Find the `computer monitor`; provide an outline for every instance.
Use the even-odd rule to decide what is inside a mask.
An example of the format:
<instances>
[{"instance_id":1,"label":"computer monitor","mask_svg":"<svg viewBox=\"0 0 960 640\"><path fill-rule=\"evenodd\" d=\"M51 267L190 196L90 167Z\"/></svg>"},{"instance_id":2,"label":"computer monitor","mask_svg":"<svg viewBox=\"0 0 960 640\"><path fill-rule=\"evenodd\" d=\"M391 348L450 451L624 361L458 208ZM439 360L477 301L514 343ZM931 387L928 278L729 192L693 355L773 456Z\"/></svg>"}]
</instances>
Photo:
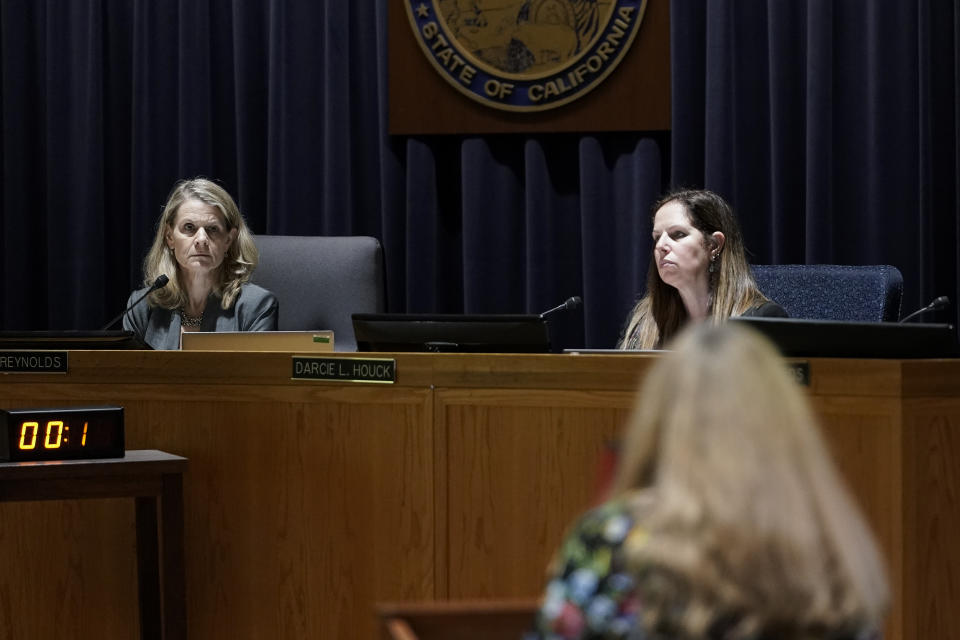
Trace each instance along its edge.
<instances>
[{"instance_id":1,"label":"computer monitor","mask_svg":"<svg viewBox=\"0 0 960 640\"><path fill-rule=\"evenodd\" d=\"M766 336L788 357L834 357L902 359L915 358L950 358L960 356L956 328L951 324L873 322L854 322L785 318L740 317L731 320L749 326Z\"/></svg>"},{"instance_id":2,"label":"computer monitor","mask_svg":"<svg viewBox=\"0 0 960 640\"><path fill-rule=\"evenodd\" d=\"M351 315L358 351L407 352L539 353L551 351L548 323L537 314L490 314L468 315L444 314L391 314L366 313Z\"/></svg>"},{"instance_id":3,"label":"computer monitor","mask_svg":"<svg viewBox=\"0 0 960 640\"><path fill-rule=\"evenodd\" d=\"M132 331L121 331L67 330L65 331L0 331L0 349L71 350L111 350L152 349Z\"/></svg>"}]
</instances>

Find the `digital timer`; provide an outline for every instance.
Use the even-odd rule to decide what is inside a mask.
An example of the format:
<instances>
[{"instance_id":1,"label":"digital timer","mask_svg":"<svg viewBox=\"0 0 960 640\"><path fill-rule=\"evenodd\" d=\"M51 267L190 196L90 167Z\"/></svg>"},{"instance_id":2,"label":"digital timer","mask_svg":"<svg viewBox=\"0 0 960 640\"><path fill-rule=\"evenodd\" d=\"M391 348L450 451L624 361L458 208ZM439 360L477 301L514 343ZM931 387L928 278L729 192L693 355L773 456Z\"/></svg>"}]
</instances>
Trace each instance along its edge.
<instances>
[{"instance_id":1,"label":"digital timer","mask_svg":"<svg viewBox=\"0 0 960 640\"><path fill-rule=\"evenodd\" d=\"M125 448L123 407L72 407L55 409L24 409L0 410L0 461L37 461L94 458L107 458L124 457Z\"/></svg>"}]
</instances>

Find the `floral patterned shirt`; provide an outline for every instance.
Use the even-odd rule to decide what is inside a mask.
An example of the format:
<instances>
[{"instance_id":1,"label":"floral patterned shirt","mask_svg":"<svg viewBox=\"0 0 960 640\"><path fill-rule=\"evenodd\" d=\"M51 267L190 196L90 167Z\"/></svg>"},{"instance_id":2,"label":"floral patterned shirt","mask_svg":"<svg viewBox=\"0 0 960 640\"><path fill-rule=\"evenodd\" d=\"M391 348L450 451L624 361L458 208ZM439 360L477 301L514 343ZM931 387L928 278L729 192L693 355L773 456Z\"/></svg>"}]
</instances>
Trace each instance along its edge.
<instances>
[{"instance_id":1,"label":"floral patterned shirt","mask_svg":"<svg viewBox=\"0 0 960 640\"><path fill-rule=\"evenodd\" d=\"M536 622L536 631L528 635L529 639L541 638L549 640L590 638L603 639L626 639L633 629L641 609L635 579L626 567L623 548L628 536L646 536L642 528L634 526L633 516L624 499L602 505L584 515L564 542L558 554Z\"/></svg>"},{"instance_id":2,"label":"floral patterned shirt","mask_svg":"<svg viewBox=\"0 0 960 640\"><path fill-rule=\"evenodd\" d=\"M551 568L551 575L536 618L534 630L524 636L524 640L665 640L676 636L659 629L653 631L646 629L640 621L643 610L643 594L658 591L664 576L657 572L643 572L639 575L627 568L626 547L634 549L646 543L650 533L635 521L638 510L638 494L629 494L599 506L583 515L564 540ZM880 634L874 630L858 634L842 633L824 635L824 640L880 640ZM712 628L709 638L724 637L724 626L721 620L719 626Z\"/></svg>"}]
</instances>

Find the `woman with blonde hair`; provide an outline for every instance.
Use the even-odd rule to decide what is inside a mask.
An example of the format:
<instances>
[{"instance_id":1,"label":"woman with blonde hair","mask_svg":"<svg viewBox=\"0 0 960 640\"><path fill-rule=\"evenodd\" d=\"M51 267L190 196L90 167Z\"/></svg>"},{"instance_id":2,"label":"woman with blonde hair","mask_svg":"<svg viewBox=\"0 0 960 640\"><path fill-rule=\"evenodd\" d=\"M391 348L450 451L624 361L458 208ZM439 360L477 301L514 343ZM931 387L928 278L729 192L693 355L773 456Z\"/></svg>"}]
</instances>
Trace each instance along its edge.
<instances>
[{"instance_id":1,"label":"woman with blonde hair","mask_svg":"<svg viewBox=\"0 0 960 640\"><path fill-rule=\"evenodd\" d=\"M718 322L733 316L787 317L785 310L760 292L752 276L738 224L731 208L719 195L707 190L682 190L667 194L654 205L652 237L654 244L650 262L646 295L637 303L629 317L619 345L620 349L658 349L688 323L709 319Z\"/></svg>"},{"instance_id":2,"label":"woman with blonde hair","mask_svg":"<svg viewBox=\"0 0 960 640\"><path fill-rule=\"evenodd\" d=\"M155 349L179 349L182 331L258 331L277 330L278 302L271 292L248 282L258 262L258 253L251 234L242 215L229 193L217 184L203 177L178 182L171 192L158 222L153 244L144 262L144 288L131 294L128 305L133 307L123 318L123 328L134 331ZM151 291L144 302L138 302L147 291ZM164 278L168 281L165 285L154 286Z\"/></svg>"},{"instance_id":3,"label":"woman with blonde hair","mask_svg":"<svg viewBox=\"0 0 960 640\"><path fill-rule=\"evenodd\" d=\"M721 326L702 324L685 331L645 380L625 435L611 500L581 517L558 552L537 622L538 635L545 638L612 638L760 640L858 640L877 637L888 605L889 589L876 541L833 465L806 400L771 344L750 330L732 323Z\"/></svg>"}]
</instances>

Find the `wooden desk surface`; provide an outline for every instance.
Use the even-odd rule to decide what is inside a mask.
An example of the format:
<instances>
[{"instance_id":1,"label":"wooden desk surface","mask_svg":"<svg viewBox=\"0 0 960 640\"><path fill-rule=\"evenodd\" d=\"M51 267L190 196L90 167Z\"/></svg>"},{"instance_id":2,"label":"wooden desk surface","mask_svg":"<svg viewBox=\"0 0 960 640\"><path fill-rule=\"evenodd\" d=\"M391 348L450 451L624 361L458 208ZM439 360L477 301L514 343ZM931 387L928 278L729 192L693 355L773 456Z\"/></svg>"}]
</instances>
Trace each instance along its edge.
<instances>
[{"instance_id":1,"label":"wooden desk surface","mask_svg":"<svg viewBox=\"0 0 960 640\"><path fill-rule=\"evenodd\" d=\"M16 462L0 462L0 480L12 479L27 480L70 477L75 478L96 476L103 477L122 475L149 475L171 473L183 473L186 469L189 462L186 458L158 450L127 450L123 458L107 458L72 460Z\"/></svg>"},{"instance_id":2,"label":"wooden desk surface","mask_svg":"<svg viewBox=\"0 0 960 640\"><path fill-rule=\"evenodd\" d=\"M542 588L545 566L570 520L597 499L598 460L627 418L637 384L656 360L656 355L531 355L375 354L396 359L397 384L377 385L291 380L291 353L71 351L69 373L5 375L0 390L2 408L110 404L125 406L128 447L170 450L191 460L184 484L189 624L193 637L375 638L374 602L537 596ZM960 599L960 508L960 361L919 361L811 359L809 394L841 468L877 532L886 553L897 598L886 640L950 637L960 625L952 603ZM109 500L72 505L0 504L0 556L17 610L44 616L44 626L26 629L22 618L0 618L0 637L57 638L57 624L69 624L78 637L133 637L136 628L135 595L128 592L136 568L109 549L132 545L129 507ZM39 583L47 590L38 601L18 591L17 586ZM40 602L59 601L63 614L52 614ZM374 354L335 354L339 357L369 357Z\"/></svg>"}]
</instances>

